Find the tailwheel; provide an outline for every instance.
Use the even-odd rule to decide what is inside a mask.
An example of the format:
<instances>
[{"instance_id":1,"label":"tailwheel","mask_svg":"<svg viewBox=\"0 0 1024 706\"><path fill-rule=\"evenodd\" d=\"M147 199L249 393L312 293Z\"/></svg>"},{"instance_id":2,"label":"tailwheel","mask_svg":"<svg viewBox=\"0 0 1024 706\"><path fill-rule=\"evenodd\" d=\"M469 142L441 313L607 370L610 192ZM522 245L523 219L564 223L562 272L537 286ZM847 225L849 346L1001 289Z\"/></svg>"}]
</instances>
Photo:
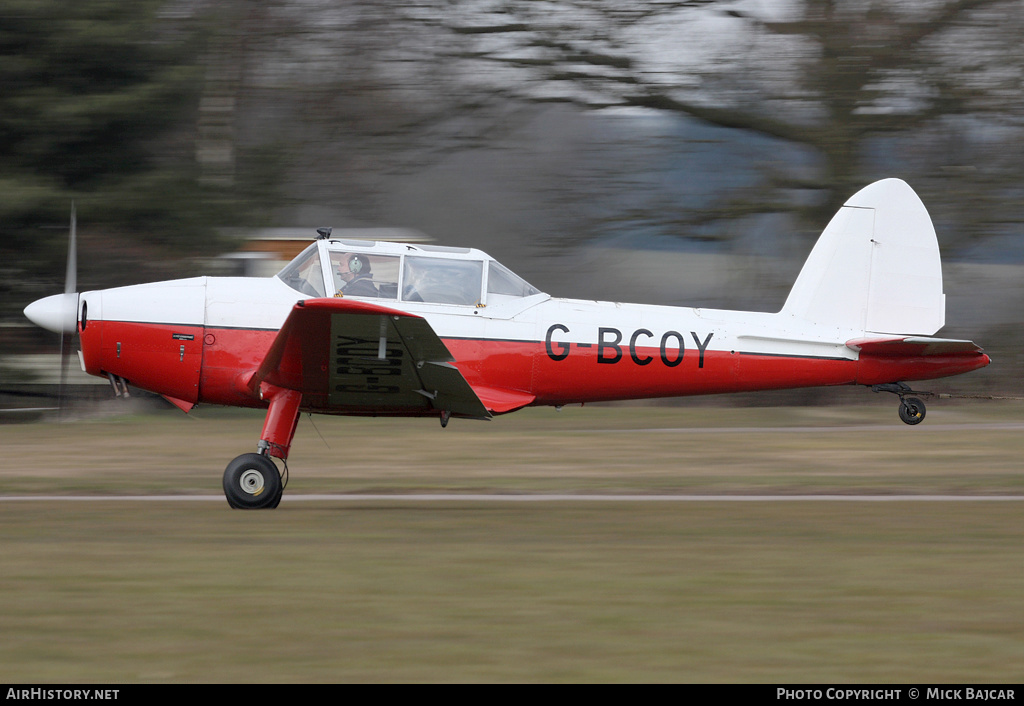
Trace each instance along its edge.
<instances>
[{"instance_id":1,"label":"tailwheel","mask_svg":"<svg viewBox=\"0 0 1024 706\"><path fill-rule=\"evenodd\" d=\"M931 395L935 393L920 391L914 391L907 384L900 382L877 384L870 388L875 392L888 392L898 395L900 399L898 413L901 421L909 425L917 425L924 420L926 413L925 405L920 398L908 396L910 394Z\"/></svg>"},{"instance_id":2,"label":"tailwheel","mask_svg":"<svg viewBox=\"0 0 1024 706\"><path fill-rule=\"evenodd\" d=\"M909 425L915 425L920 423L924 420L926 413L926 409L924 404L920 399L913 397L903 397L901 400L898 410L899 416L902 421Z\"/></svg>"},{"instance_id":3,"label":"tailwheel","mask_svg":"<svg viewBox=\"0 0 1024 706\"><path fill-rule=\"evenodd\" d=\"M231 507L237 509L270 509L278 507L283 491L283 482L276 465L269 457L255 453L247 453L236 458L229 463L223 475L223 486L226 498Z\"/></svg>"}]
</instances>

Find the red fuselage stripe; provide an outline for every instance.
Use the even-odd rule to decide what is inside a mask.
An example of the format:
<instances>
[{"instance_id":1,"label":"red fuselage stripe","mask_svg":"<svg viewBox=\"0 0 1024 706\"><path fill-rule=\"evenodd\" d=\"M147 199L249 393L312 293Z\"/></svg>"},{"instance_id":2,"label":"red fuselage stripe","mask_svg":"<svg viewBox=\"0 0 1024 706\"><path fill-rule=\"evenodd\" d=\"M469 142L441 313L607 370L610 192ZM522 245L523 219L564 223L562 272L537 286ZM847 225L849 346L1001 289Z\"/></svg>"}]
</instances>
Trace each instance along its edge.
<instances>
[{"instance_id":1,"label":"red fuselage stripe","mask_svg":"<svg viewBox=\"0 0 1024 706\"><path fill-rule=\"evenodd\" d=\"M455 364L471 385L520 391L535 395L535 405L663 397L848 384L871 384L936 378L966 372L989 364L985 354L883 358L862 356L856 360L663 347L615 347L581 343L560 343L556 350L542 341L445 338L444 342L455 358ZM266 405L247 390L243 380L258 368L278 333L275 329L207 328L203 326L94 320L82 334L83 355L88 372L98 375L114 372L138 387L190 402L257 407Z\"/></svg>"}]
</instances>

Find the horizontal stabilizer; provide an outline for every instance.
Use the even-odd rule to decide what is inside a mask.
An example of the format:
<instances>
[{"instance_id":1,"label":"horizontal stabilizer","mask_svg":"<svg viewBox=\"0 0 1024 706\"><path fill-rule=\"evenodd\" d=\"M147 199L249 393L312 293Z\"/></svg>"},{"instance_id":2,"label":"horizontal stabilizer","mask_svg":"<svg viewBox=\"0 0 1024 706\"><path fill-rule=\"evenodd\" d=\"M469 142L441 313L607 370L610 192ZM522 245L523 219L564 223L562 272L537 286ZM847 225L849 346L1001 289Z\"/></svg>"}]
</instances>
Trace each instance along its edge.
<instances>
[{"instance_id":1,"label":"horizontal stabilizer","mask_svg":"<svg viewBox=\"0 0 1024 706\"><path fill-rule=\"evenodd\" d=\"M846 346L865 355L876 357L903 357L914 356L918 357L941 356L972 356L983 352L982 348L968 340L947 339L915 336L908 337L878 338L871 339L867 338L847 341Z\"/></svg>"}]
</instances>

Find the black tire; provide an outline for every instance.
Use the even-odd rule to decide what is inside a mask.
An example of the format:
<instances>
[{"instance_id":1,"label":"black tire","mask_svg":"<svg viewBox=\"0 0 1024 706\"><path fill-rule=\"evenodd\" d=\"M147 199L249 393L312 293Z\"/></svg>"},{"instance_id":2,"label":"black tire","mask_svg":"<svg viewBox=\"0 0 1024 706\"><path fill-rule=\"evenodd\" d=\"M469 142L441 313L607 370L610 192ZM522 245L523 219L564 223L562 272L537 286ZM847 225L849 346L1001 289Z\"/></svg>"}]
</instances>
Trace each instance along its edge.
<instances>
[{"instance_id":1,"label":"black tire","mask_svg":"<svg viewBox=\"0 0 1024 706\"><path fill-rule=\"evenodd\" d=\"M275 498L271 503L266 506L267 509L273 509L277 508L280 503L284 491L283 485L278 491Z\"/></svg>"},{"instance_id":2,"label":"black tire","mask_svg":"<svg viewBox=\"0 0 1024 706\"><path fill-rule=\"evenodd\" d=\"M924 420L926 413L926 409L924 404L920 399L912 397L908 397L901 400L898 411L900 419L905 423L909 425L915 425L920 423Z\"/></svg>"},{"instance_id":3,"label":"black tire","mask_svg":"<svg viewBox=\"0 0 1024 706\"><path fill-rule=\"evenodd\" d=\"M281 477L276 465L269 457L254 453L248 453L237 457L228 464L223 476L223 486L226 498L230 506L237 509L269 509L277 507L283 491Z\"/></svg>"}]
</instances>

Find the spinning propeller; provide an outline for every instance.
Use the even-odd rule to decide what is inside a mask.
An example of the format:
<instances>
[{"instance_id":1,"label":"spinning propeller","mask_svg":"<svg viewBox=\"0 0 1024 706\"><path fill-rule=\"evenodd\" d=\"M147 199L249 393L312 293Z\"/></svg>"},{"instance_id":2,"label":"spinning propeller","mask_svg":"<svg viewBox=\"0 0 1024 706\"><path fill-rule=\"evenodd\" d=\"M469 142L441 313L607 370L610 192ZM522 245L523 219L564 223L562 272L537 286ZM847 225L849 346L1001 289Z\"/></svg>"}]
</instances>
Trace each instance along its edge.
<instances>
[{"instance_id":1,"label":"spinning propeller","mask_svg":"<svg viewBox=\"0 0 1024 706\"><path fill-rule=\"evenodd\" d=\"M77 291L76 222L76 210L73 202L71 211L69 244L64 293L42 298L28 305L24 310L26 317L40 327L60 334L61 340L60 381L58 391L58 407L62 414L65 406L67 373L67 361L71 354L74 338L77 332L79 299Z\"/></svg>"}]
</instances>

